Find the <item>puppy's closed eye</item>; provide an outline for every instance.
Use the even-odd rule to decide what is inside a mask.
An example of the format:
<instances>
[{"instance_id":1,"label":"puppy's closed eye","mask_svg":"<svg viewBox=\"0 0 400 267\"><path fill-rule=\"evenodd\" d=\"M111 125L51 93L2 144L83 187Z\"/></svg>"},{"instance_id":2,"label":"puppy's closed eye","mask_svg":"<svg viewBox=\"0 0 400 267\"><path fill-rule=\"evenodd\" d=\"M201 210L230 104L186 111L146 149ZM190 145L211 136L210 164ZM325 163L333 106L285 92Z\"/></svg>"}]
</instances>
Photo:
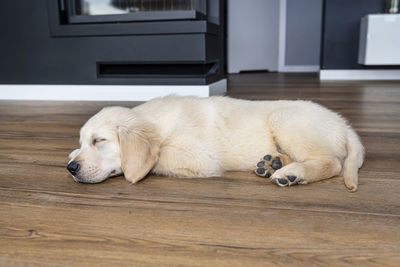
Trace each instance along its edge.
<instances>
[{"instance_id":1,"label":"puppy's closed eye","mask_svg":"<svg viewBox=\"0 0 400 267\"><path fill-rule=\"evenodd\" d=\"M94 146L99 143L106 141L106 139L104 138L94 138L92 141L92 145Z\"/></svg>"}]
</instances>

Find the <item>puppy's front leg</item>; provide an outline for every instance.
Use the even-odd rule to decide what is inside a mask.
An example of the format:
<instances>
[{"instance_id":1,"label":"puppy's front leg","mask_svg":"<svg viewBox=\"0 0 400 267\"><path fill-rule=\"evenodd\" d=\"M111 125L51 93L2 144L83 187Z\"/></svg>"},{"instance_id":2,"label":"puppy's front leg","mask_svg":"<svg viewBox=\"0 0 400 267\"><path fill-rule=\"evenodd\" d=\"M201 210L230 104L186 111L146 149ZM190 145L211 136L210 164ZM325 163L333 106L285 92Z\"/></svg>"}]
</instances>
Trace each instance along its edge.
<instances>
[{"instance_id":1,"label":"puppy's front leg","mask_svg":"<svg viewBox=\"0 0 400 267\"><path fill-rule=\"evenodd\" d=\"M162 148L158 162L152 171L156 174L177 177L193 178L196 177L210 177L222 175L221 162L218 152L216 151L206 144L196 139L186 136L182 137L176 138L180 142L170 143Z\"/></svg>"}]
</instances>

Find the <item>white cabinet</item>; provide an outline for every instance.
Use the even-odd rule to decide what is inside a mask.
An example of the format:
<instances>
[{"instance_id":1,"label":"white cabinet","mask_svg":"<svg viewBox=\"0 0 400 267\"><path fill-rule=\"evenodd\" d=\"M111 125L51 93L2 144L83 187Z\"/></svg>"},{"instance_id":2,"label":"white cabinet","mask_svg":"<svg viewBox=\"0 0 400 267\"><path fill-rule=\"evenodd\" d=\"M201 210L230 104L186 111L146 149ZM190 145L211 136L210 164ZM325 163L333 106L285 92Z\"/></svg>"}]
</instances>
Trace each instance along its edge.
<instances>
[{"instance_id":1,"label":"white cabinet","mask_svg":"<svg viewBox=\"0 0 400 267\"><path fill-rule=\"evenodd\" d=\"M376 14L372 15L368 15L362 18L361 23L360 35L359 52L358 63L364 65L400 65L400 14Z\"/></svg>"}]
</instances>

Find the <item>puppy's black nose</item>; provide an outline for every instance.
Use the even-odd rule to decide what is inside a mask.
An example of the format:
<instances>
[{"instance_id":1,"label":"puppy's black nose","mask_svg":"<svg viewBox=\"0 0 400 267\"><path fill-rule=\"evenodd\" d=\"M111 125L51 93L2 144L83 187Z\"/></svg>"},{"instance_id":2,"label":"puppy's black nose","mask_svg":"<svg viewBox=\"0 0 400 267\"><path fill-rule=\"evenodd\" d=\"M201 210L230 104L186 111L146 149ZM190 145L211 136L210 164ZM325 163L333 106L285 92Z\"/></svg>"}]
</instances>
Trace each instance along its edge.
<instances>
[{"instance_id":1,"label":"puppy's black nose","mask_svg":"<svg viewBox=\"0 0 400 267\"><path fill-rule=\"evenodd\" d=\"M78 163L74 161L73 161L69 163L67 167L68 171L73 175L77 175L75 174L79 171L80 167L79 163Z\"/></svg>"}]
</instances>

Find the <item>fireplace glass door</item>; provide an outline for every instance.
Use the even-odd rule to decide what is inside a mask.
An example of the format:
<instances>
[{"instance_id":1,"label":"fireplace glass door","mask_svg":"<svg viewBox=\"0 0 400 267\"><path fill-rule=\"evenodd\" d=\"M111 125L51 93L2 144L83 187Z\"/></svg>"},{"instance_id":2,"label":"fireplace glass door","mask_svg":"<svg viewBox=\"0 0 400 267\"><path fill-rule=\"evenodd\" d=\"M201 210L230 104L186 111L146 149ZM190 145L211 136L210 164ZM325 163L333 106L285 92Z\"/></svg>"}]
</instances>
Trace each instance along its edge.
<instances>
[{"instance_id":1,"label":"fireplace glass door","mask_svg":"<svg viewBox=\"0 0 400 267\"><path fill-rule=\"evenodd\" d=\"M69 0L68 4L69 6L69 23L95 23L145 21L176 20L193 20L206 18L207 8L207 0Z\"/></svg>"}]
</instances>

